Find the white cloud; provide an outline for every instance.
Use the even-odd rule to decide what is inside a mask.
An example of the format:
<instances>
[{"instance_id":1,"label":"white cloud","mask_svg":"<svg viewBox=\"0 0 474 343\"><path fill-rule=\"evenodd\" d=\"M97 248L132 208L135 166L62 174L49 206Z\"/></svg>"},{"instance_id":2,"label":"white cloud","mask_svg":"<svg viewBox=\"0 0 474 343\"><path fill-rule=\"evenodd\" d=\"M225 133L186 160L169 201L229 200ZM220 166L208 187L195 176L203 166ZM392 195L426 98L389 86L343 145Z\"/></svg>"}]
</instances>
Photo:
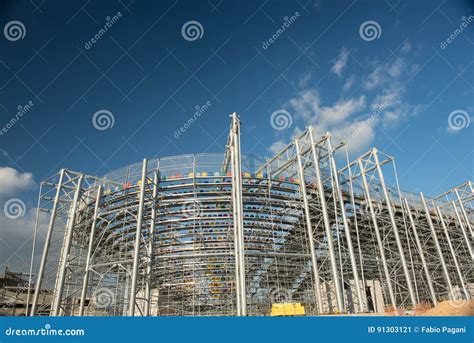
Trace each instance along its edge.
<instances>
[{"instance_id":1,"label":"white cloud","mask_svg":"<svg viewBox=\"0 0 474 343\"><path fill-rule=\"evenodd\" d=\"M387 72L392 78L396 78L400 77L406 65L405 61L400 58L397 58L392 64L388 64L387 67Z\"/></svg>"},{"instance_id":2,"label":"white cloud","mask_svg":"<svg viewBox=\"0 0 474 343\"><path fill-rule=\"evenodd\" d=\"M22 173L12 168L6 167L0 167L0 268L2 269L8 265L13 269L17 271L26 272L29 270L29 264L31 252L31 247L36 215L36 209L31 209L18 218L10 218L6 216L4 209L5 202L10 198L15 196L19 193L33 188L35 184L32 173ZM41 244L42 238L44 234L46 222L46 214L42 213L39 219L39 230L42 230L37 244Z\"/></svg>"},{"instance_id":3,"label":"white cloud","mask_svg":"<svg viewBox=\"0 0 474 343\"><path fill-rule=\"evenodd\" d=\"M425 106L420 104L414 105L408 103L404 101L403 96L405 90L403 87L398 90L386 90L375 97L370 107L374 111L381 108L385 109L382 118L383 119L382 123L385 128L393 128L403 120L407 119L420 113L425 110Z\"/></svg>"},{"instance_id":4,"label":"white cloud","mask_svg":"<svg viewBox=\"0 0 474 343\"><path fill-rule=\"evenodd\" d=\"M12 270L22 272L28 272L30 263L31 255L32 242L35 224L36 214L36 208L33 208L26 212L24 216L16 219L11 219L6 217L3 211L0 211L0 267L2 270L8 265ZM38 262L41 255L47 229L48 219L47 213L40 212L38 223L35 257L35 261Z\"/></svg>"},{"instance_id":5,"label":"white cloud","mask_svg":"<svg viewBox=\"0 0 474 343\"><path fill-rule=\"evenodd\" d=\"M319 112L320 106L320 101L318 93L314 90L309 90L302 92L300 97L296 97L289 100L288 103L289 106L292 107L297 116L303 118L306 122L310 122L315 114Z\"/></svg>"},{"instance_id":6,"label":"white cloud","mask_svg":"<svg viewBox=\"0 0 474 343\"><path fill-rule=\"evenodd\" d=\"M375 127L377 123L377 120L360 120L351 123L345 126L333 129L331 133L335 137L339 138L346 141L349 154L355 154L353 153L361 154L371 145L375 138Z\"/></svg>"},{"instance_id":7,"label":"white cloud","mask_svg":"<svg viewBox=\"0 0 474 343\"><path fill-rule=\"evenodd\" d=\"M321 106L321 101L318 93L314 90L307 90L300 95L289 100L287 106L292 107L291 112L295 113L297 117L304 119L306 123L311 124L319 123L319 125L330 126L342 122L355 113L360 111L365 108L366 100L365 96L361 96L353 99L341 100L332 106Z\"/></svg>"},{"instance_id":8,"label":"white cloud","mask_svg":"<svg viewBox=\"0 0 474 343\"><path fill-rule=\"evenodd\" d=\"M275 154L283 149L288 143L282 140L280 140L273 143L268 150L273 153Z\"/></svg>"},{"instance_id":9,"label":"white cloud","mask_svg":"<svg viewBox=\"0 0 474 343\"><path fill-rule=\"evenodd\" d=\"M403 82L418 68L416 64L410 64L406 58L395 57L382 64L377 60L368 63L371 69L367 74L358 76L353 74L345 80L342 90L346 92L353 88L357 79L362 85L361 91L365 90L374 91L361 95L344 98L344 94L337 102L328 103L317 89L309 89L288 100L285 106L294 116L295 121L302 120L305 126L312 125L320 132L329 132L335 137L347 141L347 147L350 153L361 153L373 143L376 135L375 128L379 125L387 129L393 128L402 121L418 114L424 110L425 106L418 104L409 104L405 98L406 88ZM347 64L348 51L344 48L330 71L342 77L343 71ZM270 151L275 152L283 147L284 143L280 140L270 147ZM407 42L401 49L406 52L411 49L411 45ZM301 80L307 80L307 74Z\"/></svg>"},{"instance_id":10,"label":"white cloud","mask_svg":"<svg viewBox=\"0 0 474 343\"><path fill-rule=\"evenodd\" d=\"M351 89L355 82L356 78L356 76L354 75L352 75L348 78L347 78L345 82L343 87L343 91L346 92Z\"/></svg>"},{"instance_id":11,"label":"white cloud","mask_svg":"<svg viewBox=\"0 0 474 343\"><path fill-rule=\"evenodd\" d=\"M366 104L366 100L365 96L361 96L357 99L342 100L338 102L333 106L329 107L323 107L320 112L318 118L321 124L330 125L341 123L347 119L352 115L359 112L364 109Z\"/></svg>"},{"instance_id":12,"label":"white cloud","mask_svg":"<svg viewBox=\"0 0 474 343\"><path fill-rule=\"evenodd\" d=\"M371 90L382 84L384 81L384 72L383 67L379 66L377 66L367 78L364 84L365 89L370 90Z\"/></svg>"},{"instance_id":13,"label":"white cloud","mask_svg":"<svg viewBox=\"0 0 474 343\"><path fill-rule=\"evenodd\" d=\"M22 191L30 189L34 186L35 182L32 174L30 173L21 173L14 169L9 167L0 167L0 197L5 196L9 196Z\"/></svg>"},{"instance_id":14,"label":"white cloud","mask_svg":"<svg viewBox=\"0 0 474 343\"><path fill-rule=\"evenodd\" d=\"M407 69L407 63L405 59L401 58L396 58L381 65L377 65L374 70L370 73L364 83L364 87L368 90L372 90L378 87L385 86L392 86L396 83L400 83L398 80Z\"/></svg>"},{"instance_id":15,"label":"white cloud","mask_svg":"<svg viewBox=\"0 0 474 343\"><path fill-rule=\"evenodd\" d=\"M400 102L397 107L396 107L391 110L385 111L383 118L383 124L384 128L393 128L397 125L403 120L405 120L411 117L416 116L421 113L425 110L426 106L421 104L414 105Z\"/></svg>"},{"instance_id":16,"label":"white cloud","mask_svg":"<svg viewBox=\"0 0 474 343\"><path fill-rule=\"evenodd\" d=\"M377 95L374 99L371 105L371 110L375 110L382 107L391 107L400 104L401 100L401 93L396 91L385 91L380 94Z\"/></svg>"},{"instance_id":17,"label":"white cloud","mask_svg":"<svg viewBox=\"0 0 474 343\"><path fill-rule=\"evenodd\" d=\"M400 49L401 52L406 53L411 51L412 49L412 47L409 41L407 41L409 40L405 41L403 45Z\"/></svg>"},{"instance_id":18,"label":"white cloud","mask_svg":"<svg viewBox=\"0 0 474 343\"><path fill-rule=\"evenodd\" d=\"M305 73L299 78L298 85L300 89L306 89L312 77L312 75L311 71L309 71Z\"/></svg>"},{"instance_id":19,"label":"white cloud","mask_svg":"<svg viewBox=\"0 0 474 343\"><path fill-rule=\"evenodd\" d=\"M346 99L342 99L331 106L322 106L320 97L315 90L308 90L301 96L293 98L288 101L287 106L291 107L291 111L297 116L304 119L306 125L314 125L319 132L331 132L334 136L343 140L347 140L351 137L350 142L351 146L347 146L350 152L360 151L364 148L368 147L375 135L373 128L375 124L373 121L367 123L356 115L361 113L366 107L366 96L361 96L357 98ZM270 150L275 153L276 148L280 148L285 145L280 141L275 143ZM359 132L353 136L352 132Z\"/></svg>"},{"instance_id":20,"label":"white cloud","mask_svg":"<svg viewBox=\"0 0 474 343\"><path fill-rule=\"evenodd\" d=\"M406 90L405 84L402 82L418 71L419 66L415 64L409 64L406 59L397 57L386 63L377 65L367 78L364 84L365 89L369 90L373 90L377 88L382 88L381 92L377 94L371 104L371 109L375 110L383 108L384 112L382 118L382 125L386 128L393 128L402 121L413 116L417 115L425 109L425 106L418 104L413 104L407 103L404 97ZM408 46L403 49L408 49Z\"/></svg>"},{"instance_id":21,"label":"white cloud","mask_svg":"<svg viewBox=\"0 0 474 343\"><path fill-rule=\"evenodd\" d=\"M336 61L334 65L332 66L331 71L337 75L342 77L342 73L346 66L348 61L349 53L347 49L343 48Z\"/></svg>"}]
</instances>

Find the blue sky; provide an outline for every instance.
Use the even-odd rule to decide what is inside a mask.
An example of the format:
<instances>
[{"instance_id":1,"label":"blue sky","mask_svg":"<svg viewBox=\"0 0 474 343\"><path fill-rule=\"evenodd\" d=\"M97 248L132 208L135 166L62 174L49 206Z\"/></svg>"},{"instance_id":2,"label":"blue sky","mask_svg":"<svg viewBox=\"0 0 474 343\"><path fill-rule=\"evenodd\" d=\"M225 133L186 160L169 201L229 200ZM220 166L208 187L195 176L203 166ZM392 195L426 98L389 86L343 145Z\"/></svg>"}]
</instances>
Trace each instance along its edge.
<instances>
[{"instance_id":1,"label":"blue sky","mask_svg":"<svg viewBox=\"0 0 474 343\"><path fill-rule=\"evenodd\" d=\"M474 6L472 1L231 1L4 1L0 4L0 130L0 205L14 196L25 202L28 213L21 222L0 218L6 227L28 226L36 200L39 182L63 167L95 175L100 175L145 158L204 152L222 152L226 142L230 112L238 111L242 122L242 152L269 156L308 124L347 140L351 156L355 157L373 146L395 157L402 189L436 195L472 178L474 164L473 145L473 124L469 125L474 112ZM93 124L93 114L99 111L109 111L115 125L105 130L97 130ZM281 130L274 129L271 120L272 113L283 110L291 116L291 126ZM188 129L177 138L174 133L193 116L197 106L210 105ZM191 21L198 22L198 37L182 35L182 26ZM32 101L33 105L5 132L6 125L16 116L18 106L24 106ZM5 29L12 21L20 21L20 38ZM370 25L375 28L375 37L370 35ZM368 22L368 32L359 30ZM106 32L99 33L108 24Z\"/></svg>"}]
</instances>

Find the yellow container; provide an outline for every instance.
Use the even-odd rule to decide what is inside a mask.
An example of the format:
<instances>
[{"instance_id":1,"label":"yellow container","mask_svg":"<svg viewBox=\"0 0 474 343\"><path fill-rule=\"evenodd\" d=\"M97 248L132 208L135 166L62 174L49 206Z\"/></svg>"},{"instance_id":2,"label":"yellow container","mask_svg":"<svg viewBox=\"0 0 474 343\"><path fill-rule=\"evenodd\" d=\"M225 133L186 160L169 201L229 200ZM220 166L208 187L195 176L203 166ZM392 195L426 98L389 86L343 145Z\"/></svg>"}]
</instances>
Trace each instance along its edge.
<instances>
[{"instance_id":1,"label":"yellow container","mask_svg":"<svg viewBox=\"0 0 474 343\"><path fill-rule=\"evenodd\" d=\"M271 316L298 316L305 315L305 311L304 306L301 305L301 303L275 303L273 304L272 305Z\"/></svg>"}]
</instances>

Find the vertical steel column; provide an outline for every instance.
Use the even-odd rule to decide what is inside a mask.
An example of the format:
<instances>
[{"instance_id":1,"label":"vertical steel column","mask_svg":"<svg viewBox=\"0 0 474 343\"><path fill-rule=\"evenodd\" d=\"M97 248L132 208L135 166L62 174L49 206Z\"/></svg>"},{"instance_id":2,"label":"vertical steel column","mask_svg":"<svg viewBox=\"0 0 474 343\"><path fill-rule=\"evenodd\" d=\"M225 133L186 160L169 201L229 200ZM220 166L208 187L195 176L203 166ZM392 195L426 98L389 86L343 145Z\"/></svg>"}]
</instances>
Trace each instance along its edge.
<instances>
[{"instance_id":1,"label":"vertical steel column","mask_svg":"<svg viewBox=\"0 0 474 343\"><path fill-rule=\"evenodd\" d=\"M380 234L375 213L373 206L367 181L364 168L362 161L358 159L359 166L362 180L367 202L371 216L373 224L380 255L381 255L382 263L390 298L394 310L397 310L396 300L394 292L392 287L392 283L390 277L390 273L387 264L382 240Z\"/></svg>"},{"instance_id":2,"label":"vertical steel column","mask_svg":"<svg viewBox=\"0 0 474 343\"><path fill-rule=\"evenodd\" d=\"M310 251L312 265L313 275L315 282L315 293L318 304L319 313L323 313L322 306L323 302L322 301L321 287L316 254L314 243L313 231L312 226L309 207L306 190L306 186L305 181L303 168L301 159L299 143L295 139L294 144L296 149L296 153L298 166L298 171L300 182L300 189L302 194L304 206L305 217Z\"/></svg>"},{"instance_id":3,"label":"vertical steel column","mask_svg":"<svg viewBox=\"0 0 474 343\"><path fill-rule=\"evenodd\" d=\"M437 205L436 209L438 217L439 218L444 232L447 240L449 249L451 253L453 259L460 283L466 298L468 300L470 299L470 295L466 287L464 280L453 246L446 226L440 209ZM453 296L454 299L454 293L452 296Z\"/></svg>"},{"instance_id":4,"label":"vertical steel column","mask_svg":"<svg viewBox=\"0 0 474 343\"><path fill-rule=\"evenodd\" d=\"M412 229L415 239L416 244L418 249L423 268L428 285L428 286L434 307L437 305L437 300L431 277L425 258L423 251L422 245L418 235L417 229L408 203L407 199L404 199L404 203Z\"/></svg>"},{"instance_id":5,"label":"vertical steel column","mask_svg":"<svg viewBox=\"0 0 474 343\"><path fill-rule=\"evenodd\" d=\"M234 158L234 162L232 170L234 175L233 175L235 191L235 195L234 204L236 208L236 217L233 219L237 221L237 228L239 233L238 237L239 241L239 253L240 267L239 272L241 296L241 316L247 316L246 293L245 259L244 235L243 224L243 211L242 188L241 162L240 141L240 122L237 113L232 113L232 142L231 149L233 150Z\"/></svg>"},{"instance_id":6,"label":"vertical steel column","mask_svg":"<svg viewBox=\"0 0 474 343\"><path fill-rule=\"evenodd\" d=\"M39 195L37 204L37 208L35 222L33 238L32 247L30 266L29 272L28 283L28 287L27 298L26 302L25 315L28 316L29 314L29 309L31 292L32 276L33 271L34 259L35 252L38 227L39 220L41 199L42 195L42 191L43 183L41 183L40 186L39 191Z\"/></svg>"},{"instance_id":7,"label":"vertical steel column","mask_svg":"<svg viewBox=\"0 0 474 343\"><path fill-rule=\"evenodd\" d=\"M474 232L470 223L469 218L462 202L461 198L457 189L454 190L460 206L461 210L462 213L465 219L466 225L470 232L472 237L474 238Z\"/></svg>"},{"instance_id":8,"label":"vertical steel column","mask_svg":"<svg viewBox=\"0 0 474 343\"><path fill-rule=\"evenodd\" d=\"M86 260L86 264L84 274L83 284L82 288L80 304L79 312L79 316L83 316L86 296L87 292L89 275L90 269L93 246L94 239L97 221L102 189L102 185L99 185L98 187L93 217L91 227L89 242Z\"/></svg>"},{"instance_id":9,"label":"vertical steel column","mask_svg":"<svg viewBox=\"0 0 474 343\"><path fill-rule=\"evenodd\" d=\"M44 248L37 277L32 307L31 312L31 316L35 316L40 291L43 279L44 270L47 259L52 233L56 218L58 204L62 187L62 183L64 178L65 169L61 169L56 194L54 199L53 206L51 211L51 215L47 233L44 244Z\"/></svg>"},{"instance_id":10,"label":"vertical steel column","mask_svg":"<svg viewBox=\"0 0 474 343\"><path fill-rule=\"evenodd\" d=\"M139 266L139 262L142 230L143 214L145 192L146 182L147 164L147 160L144 158L142 165L141 181L139 197L139 202L137 212L137 217L136 232L134 252L133 267L132 273L131 286L129 306L129 316L135 316L135 306L137 283L137 279Z\"/></svg>"},{"instance_id":11,"label":"vertical steel column","mask_svg":"<svg viewBox=\"0 0 474 343\"><path fill-rule=\"evenodd\" d=\"M427 221L431 230L431 232L437 251L442 267L445 278L446 281L448 286L449 292L449 296L453 297L454 293L451 281L443 255L441 249L437 236L426 201L425 200L423 193L420 192L420 197L422 201L424 208Z\"/></svg>"},{"instance_id":12,"label":"vertical steel column","mask_svg":"<svg viewBox=\"0 0 474 343\"><path fill-rule=\"evenodd\" d=\"M339 183L339 179L334 156L332 148L331 137L329 133L327 135L327 146L330 164L332 171L335 186L341 212L345 233L347 243L351 262L351 267L353 271L354 283L355 283L357 299L359 304L359 311L364 313L364 307L362 294L359 281L359 276L352 243L351 235L348 223L346 214L344 201ZM312 138L313 135L313 129L314 128L310 127L310 132Z\"/></svg>"},{"instance_id":13,"label":"vertical steel column","mask_svg":"<svg viewBox=\"0 0 474 343\"><path fill-rule=\"evenodd\" d=\"M85 176L81 174L78 179L74 196L70 211L69 217L65 234L65 245L62 250L60 259L61 263L59 271L58 281L57 286L55 299L53 309L52 315L58 317L61 306L61 300L64 287L66 272L68 265L67 259L70 252L75 221L79 198L81 193L82 182Z\"/></svg>"},{"instance_id":14,"label":"vertical steel column","mask_svg":"<svg viewBox=\"0 0 474 343\"><path fill-rule=\"evenodd\" d=\"M233 221L234 246L235 268L235 274L236 296L237 317L242 315L241 302L241 296L240 273L240 231L238 227L237 217L236 194L236 187L234 187L235 181L234 176L234 172L232 169L232 199ZM231 157L231 161L232 167L234 164L234 158L235 153L232 147L233 143L233 136L231 132L228 149L230 150Z\"/></svg>"},{"instance_id":15,"label":"vertical steel column","mask_svg":"<svg viewBox=\"0 0 474 343\"><path fill-rule=\"evenodd\" d=\"M352 207L354 224L355 229L356 233L356 238L358 250L358 257L360 265L361 271L361 278L362 286L365 293L365 288L367 285L364 272L364 265L362 253L360 235L359 231L359 227L357 217L357 212L355 202L353 182L352 172L349 166L349 156L347 148L345 150L346 160L349 177L348 179L349 187L348 191L350 195L350 206ZM364 305L369 305L365 296L363 301L360 306L361 311L364 311Z\"/></svg>"},{"instance_id":16,"label":"vertical steel column","mask_svg":"<svg viewBox=\"0 0 474 343\"><path fill-rule=\"evenodd\" d=\"M456 219L459 224L460 227L465 241L467 246L472 260L474 260L474 256L472 248L472 245L469 239L463 223L460 216L454 201L452 201L452 205L454 210L455 216Z\"/></svg>"},{"instance_id":17,"label":"vertical steel column","mask_svg":"<svg viewBox=\"0 0 474 343\"><path fill-rule=\"evenodd\" d=\"M411 278L406 261L402 244L400 238L392 206L392 202L387 190L383 174L378 157L377 149L375 147L373 150L373 155L382 188L386 202L389 214L392 227L395 237L397 246L401 261L404 274L407 284L411 302L412 302L413 308L415 308L417 304L415 294L413 287Z\"/></svg>"},{"instance_id":18,"label":"vertical steel column","mask_svg":"<svg viewBox=\"0 0 474 343\"><path fill-rule=\"evenodd\" d=\"M152 203L151 201L152 206L150 226L148 234L148 251L149 259L147 267L146 297L145 308L145 316L150 316L150 308L152 296L152 278L154 258L154 245L155 235L156 217L156 213L158 190L158 173L159 172L155 171L153 180Z\"/></svg>"},{"instance_id":19,"label":"vertical steel column","mask_svg":"<svg viewBox=\"0 0 474 343\"><path fill-rule=\"evenodd\" d=\"M336 302L338 311L341 312L345 309L341 286L338 274L337 265L335 257L333 240L330 221L329 220L326 204L326 199L323 185L321 177L321 173L319 163L319 159L317 155L313 134L311 127L308 132L310 136L311 149L314 165L315 175L317 184L318 192L319 197L321 202L321 208L323 216L323 220L326 234L329 251L330 262L331 266L331 271L336 293Z\"/></svg>"}]
</instances>

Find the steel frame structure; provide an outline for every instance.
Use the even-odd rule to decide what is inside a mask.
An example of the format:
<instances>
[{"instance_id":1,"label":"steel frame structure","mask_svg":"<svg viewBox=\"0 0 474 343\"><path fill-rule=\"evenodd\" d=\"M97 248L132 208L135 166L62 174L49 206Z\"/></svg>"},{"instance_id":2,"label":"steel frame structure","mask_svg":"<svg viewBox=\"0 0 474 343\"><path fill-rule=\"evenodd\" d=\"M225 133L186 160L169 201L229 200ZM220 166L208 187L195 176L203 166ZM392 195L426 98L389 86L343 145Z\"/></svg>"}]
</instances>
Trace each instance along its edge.
<instances>
[{"instance_id":1,"label":"steel frame structure","mask_svg":"<svg viewBox=\"0 0 474 343\"><path fill-rule=\"evenodd\" d=\"M240 117L233 113L225 154L185 155L148 161L122 168L103 177L96 177L64 169L41 184L37 211L49 213L49 223L40 264L31 259L31 271L38 265L34 289L29 290L27 303L30 315L105 315L110 316L203 315L268 315L273 302L301 302L309 315L344 313L366 313L374 310L369 290L371 284L379 282L386 310L413 310L423 303L435 304L444 299L463 300L473 297L473 254L474 190L470 181L434 198L400 191L394 159L374 148L350 162L346 145L328 133L322 134L309 127L270 159L265 160L240 154ZM39 306L37 295L49 288L53 294L52 304Z\"/></svg>"}]
</instances>

